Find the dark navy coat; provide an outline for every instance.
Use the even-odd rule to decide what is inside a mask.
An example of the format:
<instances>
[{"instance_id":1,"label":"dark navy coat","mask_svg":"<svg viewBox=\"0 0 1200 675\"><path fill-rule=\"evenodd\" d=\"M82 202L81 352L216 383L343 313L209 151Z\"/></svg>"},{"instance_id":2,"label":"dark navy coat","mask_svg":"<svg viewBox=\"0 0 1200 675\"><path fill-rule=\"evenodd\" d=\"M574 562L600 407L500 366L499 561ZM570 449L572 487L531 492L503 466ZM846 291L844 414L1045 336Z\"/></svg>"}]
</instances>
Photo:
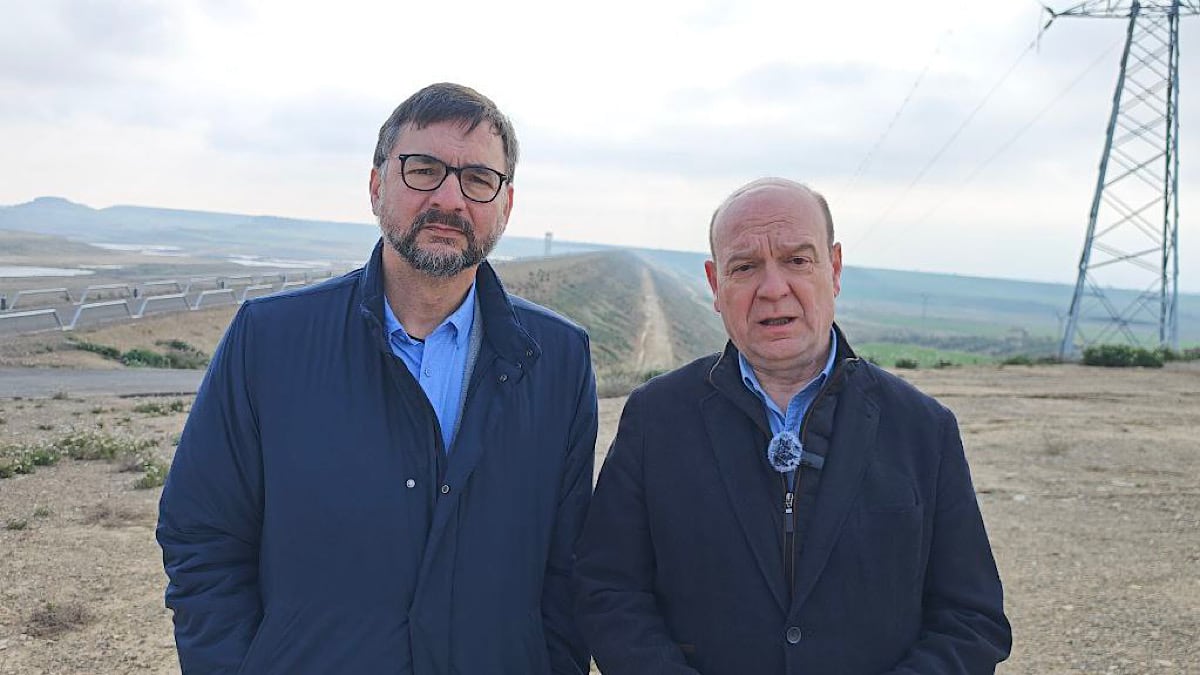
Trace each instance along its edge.
<instances>
[{"instance_id":1,"label":"dark navy coat","mask_svg":"<svg viewBox=\"0 0 1200 675\"><path fill-rule=\"evenodd\" d=\"M587 336L582 329L543 308L506 294L489 265L480 265L476 283L483 336L453 447L443 454L437 417L415 378L389 348L384 330L380 246L365 268L321 285L251 301L240 309L216 354L193 405L162 495L157 533L169 578L166 602L173 611L180 660L184 673L319 674L586 673L588 658L570 614L569 583L575 541L589 500L597 422L595 389Z\"/></svg>"},{"instance_id":2,"label":"dark navy coat","mask_svg":"<svg viewBox=\"0 0 1200 675\"><path fill-rule=\"evenodd\" d=\"M1002 589L971 482L955 419L949 411L900 379L856 358L841 334L835 368L802 424L802 440L810 460L801 467L793 551L785 549L784 478L770 468L764 452L771 435L762 403L742 384L734 346L651 381L630 396L602 471L580 543L576 565L579 623L604 675L780 675L989 674L1008 653L1012 633L1003 612Z\"/></svg>"}]
</instances>

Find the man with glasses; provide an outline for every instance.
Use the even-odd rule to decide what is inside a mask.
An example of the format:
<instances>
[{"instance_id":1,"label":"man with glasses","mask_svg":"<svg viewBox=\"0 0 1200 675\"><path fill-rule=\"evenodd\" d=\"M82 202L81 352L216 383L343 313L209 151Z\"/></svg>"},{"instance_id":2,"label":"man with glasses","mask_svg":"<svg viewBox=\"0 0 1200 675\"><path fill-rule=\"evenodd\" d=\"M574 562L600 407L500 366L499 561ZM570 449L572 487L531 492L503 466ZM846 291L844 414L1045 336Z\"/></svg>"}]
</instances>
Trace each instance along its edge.
<instances>
[{"instance_id":1,"label":"man with glasses","mask_svg":"<svg viewBox=\"0 0 1200 675\"><path fill-rule=\"evenodd\" d=\"M370 201L383 235L365 267L328 283L250 301L239 310L210 366L187 421L162 497L157 535L163 551L180 662L184 673L586 673L589 659L571 617L569 590L573 546L589 501L597 420L596 397L587 336L581 328L532 303L507 295L486 258L502 234L511 210L518 145L510 122L489 99L464 86L440 83L421 90L399 106L380 130L370 177Z\"/></svg>"},{"instance_id":2,"label":"man with glasses","mask_svg":"<svg viewBox=\"0 0 1200 675\"><path fill-rule=\"evenodd\" d=\"M955 418L948 410L901 380L858 358L833 320L843 261L826 199L800 183L764 178L738 189L717 209L710 224L711 259L704 267L730 341L725 350L649 382L630 396L600 476L577 552L577 601L581 629L604 675L775 675L912 673L922 675L991 673L1009 651L1012 636L1003 609L1001 585L974 493Z\"/></svg>"}]
</instances>

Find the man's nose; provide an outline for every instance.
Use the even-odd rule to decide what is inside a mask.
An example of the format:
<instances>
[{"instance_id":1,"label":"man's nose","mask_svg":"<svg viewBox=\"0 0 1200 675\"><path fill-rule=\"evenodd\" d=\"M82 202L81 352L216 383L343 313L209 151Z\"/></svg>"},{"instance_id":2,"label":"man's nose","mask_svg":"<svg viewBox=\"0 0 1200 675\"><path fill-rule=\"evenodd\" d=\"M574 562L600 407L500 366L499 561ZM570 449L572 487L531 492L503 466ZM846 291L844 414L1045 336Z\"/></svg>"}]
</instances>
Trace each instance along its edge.
<instances>
[{"instance_id":1,"label":"man's nose","mask_svg":"<svg viewBox=\"0 0 1200 675\"><path fill-rule=\"evenodd\" d=\"M757 290L758 297L768 300L776 300L787 295L790 290L785 276L777 264L769 262L763 266Z\"/></svg>"},{"instance_id":2,"label":"man's nose","mask_svg":"<svg viewBox=\"0 0 1200 675\"><path fill-rule=\"evenodd\" d=\"M457 172L448 172L442 183L432 194L431 206L437 207L443 210L458 211L466 210L466 199L462 191L461 178Z\"/></svg>"}]
</instances>

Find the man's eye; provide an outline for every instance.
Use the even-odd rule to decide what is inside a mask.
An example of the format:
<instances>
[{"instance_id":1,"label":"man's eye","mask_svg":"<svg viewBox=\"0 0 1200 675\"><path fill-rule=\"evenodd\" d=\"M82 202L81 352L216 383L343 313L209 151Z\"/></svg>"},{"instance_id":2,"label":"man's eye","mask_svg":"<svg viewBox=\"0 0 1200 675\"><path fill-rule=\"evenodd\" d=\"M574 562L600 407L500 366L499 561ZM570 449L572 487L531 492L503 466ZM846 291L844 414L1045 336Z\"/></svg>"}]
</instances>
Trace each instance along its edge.
<instances>
[{"instance_id":1,"label":"man's eye","mask_svg":"<svg viewBox=\"0 0 1200 675\"><path fill-rule=\"evenodd\" d=\"M804 266L812 263L811 259L801 257L794 257L790 259L791 264L798 266Z\"/></svg>"},{"instance_id":2,"label":"man's eye","mask_svg":"<svg viewBox=\"0 0 1200 675\"><path fill-rule=\"evenodd\" d=\"M747 272L753 269L753 265L749 263L742 263L732 267L731 272L736 273L742 273Z\"/></svg>"}]
</instances>

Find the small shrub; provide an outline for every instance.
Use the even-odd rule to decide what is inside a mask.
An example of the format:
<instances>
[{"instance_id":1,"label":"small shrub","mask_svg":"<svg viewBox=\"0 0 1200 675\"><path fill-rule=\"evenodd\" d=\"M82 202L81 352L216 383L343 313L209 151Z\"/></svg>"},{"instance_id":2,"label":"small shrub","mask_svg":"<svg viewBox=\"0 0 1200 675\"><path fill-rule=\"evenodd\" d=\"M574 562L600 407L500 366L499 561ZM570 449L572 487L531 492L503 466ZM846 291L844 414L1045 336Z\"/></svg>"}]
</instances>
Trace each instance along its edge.
<instances>
[{"instance_id":1,"label":"small shrub","mask_svg":"<svg viewBox=\"0 0 1200 675\"><path fill-rule=\"evenodd\" d=\"M114 347L89 342L80 340L72 342L75 348L81 350L95 353L105 358L116 361L122 361L122 356L120 350Z\"/></svg>"},{"instance_id":2,"label":"small shrub","mask_svg":"<svg viewBox=\"0 0 1200 675\"><path fill-rule=\"evenodd\" d=\"M1029 355L1019 354L1007 358L1001 361L1001 366L1030 366L1034 365L1034 361Z\"/></svg>"},{"instance_id":3,"label":"small shrub","mask_svg":"<svg viewBox=\"0 0 1200 675\"><path fill-rule=\"evenodd\" d=\"M0 478L6 478L19 474L33 474L37 466L48 466L57 462L61 456L52 446L42 445L11 445L0 448Z\"/></svg>"},{"instance_id":4,"label":"small shrub","mask_svg":"<svg viewBox=\"0 0 1200 675\"><path fill-rule=\"evenodd\" d=\"M53 446L37 446L26 451L25 455L30 462L35 466L50 466L56 464L62 456Z\"/></svg>"},{"instance_id":5,"label":"small shrub","mask_svg":"<svg viewBox=\"0 0 1200 675\"><path fill-rule=\"evenodd\" d=\"M161 487L164 483L170 467L163 461L156 458L149 458L143 461L142 468L145 474L134 483L135 489L150 489Z\"/></svg>"},{"instance_id":6,"label":"small shrub","mask_svg":"<svg viewBox=\"0 0 1200 675\"><path fill-rule=\"evenodd\" d=\"M67 392L61 390L54 393L51 398L54 400L69 400L69 396Z\"/></svg>"},{"instance_id":7,"label":"small shrub","mask_svg":"<svg viewBox=\"0 0 1200 675\"><path fill-rule=\"evenodd\" d=\"M164 356L148 349L139 348L135 348L126 352L122 355L120 360L127 366L134 367L142 367L165 368L169 368L169 360Z\"/></svg>"},{"instance_id":8,"label":"small shrub","mask_svg":"<svg viewBox=\"0 0 1200 675\"><path fill-rule=\"evenodd\" d=\"M918 369L919 365L916 360L908 358L900 358L894 364L897 369Z\"/></svg>"},{"instance_id":9,"label":"small shrub","mask_svg":"<svg viewBox=\"0 0 1200 675\"><path fill-rule=\"evenodd\" d=\"M27 529L28 525L28 521L25 519L8 519L5 524L5 529L11 531L19 531Z\"/></svg>"},{"instance_id":10,"label":"small shrub","mask_svg":"<svg viewBox=\"0 0 1200 675\"><path fill-rule=\"evenodd\" d=\"M33 512L33 516L37 518L43 518L51 516L53 513L51 509L45 506L37 506Z\"/></svg>"},{"instance_id":11,"label":"small shrub","mask_svg":"<svg viewBox=\"0 0 1200 675\"><path fill-rule=\"evenodd\" d=\"M93 620L90 612L79 602L57 603L47 602L41 607L34 611L30 617L25 632L29 635L40 638L51 638L66 632L81 628Z\"/></svg>"},{"instance_id":12,"label":"small shrub","mask_svg":"<svg viewBox=\"0 0 1200 675\"><path fill-rule=\"evenodd\" d=\"M128 456L135 456L153 445L153 441L117 437L91 431L74 431L63 436L54 442L54 447L67 456L77 460L111 460Z\"/></svg>"},{"instance_id":13,"label":"small shrub","mask_svg":"<svg viewBox=\"0 0 1200 675\"><path fill-rule=\"evenodd\" d=\"M1160 368L1164 365L1160 355L1154 351L1122 344L1108 344L1088 347L1084 349L1082 363L1086 365L1108 367L1145 367Z\"/></svg>"},{"instance_id":14,"label":"small shrub","mask_svg":"<svg viewBox=\"0 0 1200 675\"><path fill-rule=\"evenodd\" d=\"M156 402L148 402L134 406L133 411L139 413L143 413L162 416L185 411L186 404L183 400L177 399L168 403Z\"/></svg>"},{"instance_id":15,"label":"small shrub","mask_svg":"<svg viewBox=\"0 0 1200 675\"><path fill-rule=\"evenodd\" d=\"M43 431L50 431L54 429L54 425L46 423L39 423L36 428Z\"/></svg>"},{"instance_id":16,"label":"small shrub","mask_svg":"<svg viewBox=\"0 0 1200 675\"><path fill-rule=\"evenodd\" d=\"M942 369L956 367L959 365L954 362L942 359L939 359L933 366L933 368L938 369Z\"/></svg>"},{"instance_id":17,"label":"small shrub","mask_svg":"<svg viewBox=\"0 0 1200 675\"><path fill-rule=\"evenodd\" d=\"M97 525L107 528L121 527L144 521L148 517L144 513L125 507L102 502L95 505L84 512L82 523L86 525Z\"/></svg>"}]
</instances>

